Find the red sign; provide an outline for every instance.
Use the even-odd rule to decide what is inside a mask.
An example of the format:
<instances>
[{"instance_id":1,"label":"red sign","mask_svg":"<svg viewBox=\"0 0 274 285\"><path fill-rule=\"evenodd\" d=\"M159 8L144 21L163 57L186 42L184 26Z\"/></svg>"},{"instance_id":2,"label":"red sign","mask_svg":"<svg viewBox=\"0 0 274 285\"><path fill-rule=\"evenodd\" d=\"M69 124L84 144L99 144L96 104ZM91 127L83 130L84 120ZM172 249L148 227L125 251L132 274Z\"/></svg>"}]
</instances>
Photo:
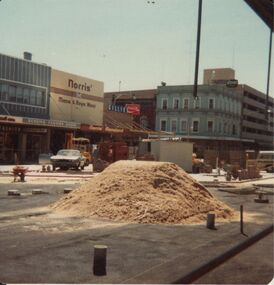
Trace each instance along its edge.
<instances>
[{"instance_id":1,"label":"red sign","mask_svg":"<svg viewBox=\"0 0 274 285\"><path fill-rule=\"evenodd\" d=\"M138 104L126 104L127 112L133 114L131 115L139 116L140 114L140 105Z\"/></svg>"}]
</instances>

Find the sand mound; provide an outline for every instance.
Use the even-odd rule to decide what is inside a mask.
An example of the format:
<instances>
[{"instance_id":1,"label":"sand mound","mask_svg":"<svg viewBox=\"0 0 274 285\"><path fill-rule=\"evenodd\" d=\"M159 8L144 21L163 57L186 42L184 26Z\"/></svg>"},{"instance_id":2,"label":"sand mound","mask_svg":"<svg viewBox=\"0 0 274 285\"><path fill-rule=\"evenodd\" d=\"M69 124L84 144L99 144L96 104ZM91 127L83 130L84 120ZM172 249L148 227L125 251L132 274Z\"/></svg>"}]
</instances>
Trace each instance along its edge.
<instances>
[{"instance_id":1,"label":"sand mound","mask_svg":"<svg viewBox=\"0 0 274 285\"><path fill-rule=\"evenodd\" d=\"M187 223L200 222L206 220L206 214L210 211L214 211L217 217L222 218L228 218L232 216L234 212L227 206L213 197L207 190L179 167L176 164L163 162L135 161L118 161L110 166L88 182L61 199L53 205L53 209L67 212L67 213L85 217L92 216L97 216L114 220L141 223Z\"/></svg>"}]
</instances>

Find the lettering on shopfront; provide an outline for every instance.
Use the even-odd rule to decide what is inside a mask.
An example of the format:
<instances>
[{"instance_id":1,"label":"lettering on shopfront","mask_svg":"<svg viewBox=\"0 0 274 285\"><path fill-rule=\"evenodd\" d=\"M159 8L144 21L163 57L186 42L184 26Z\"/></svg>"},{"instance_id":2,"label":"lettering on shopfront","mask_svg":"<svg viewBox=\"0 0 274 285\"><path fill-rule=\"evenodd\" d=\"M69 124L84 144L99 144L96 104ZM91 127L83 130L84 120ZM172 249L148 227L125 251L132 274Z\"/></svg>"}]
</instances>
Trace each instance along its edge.
<instances>
[{"instance_id":1,"label":"lettering on shopfront","mask_svg":"<svg viewBox=\"0 0 274 285\"><path fill-rule=\"evenodd\" d=\"M89 92L91 91L92 85L93 84L88 84L85 82L84 84L78 83L71 79L68 79L68 85L69 87L74 89L83 90Z\"/></svg>"},{"instance_id":2,"label":"lettering on shopfront","mask_svg":"<svg viewBox=\"0 0 274 285\"><path fill-rule=\"evenodd\" d=\"M97 106L94 104L92 104L88 102L86 103L80 101L76 99L77 100L72 99L74 100L70 100L62 97L58 97L58 101L62 103L71 104L81 107L87 107L94 108Z\"/></svg>"},{"instance_id":3,"label":"lettering on shopfront","mask_svg":"<svg viewBox=\"0 0 274 285\"><path fill-rule=\"evenodd\" d=\"M15 122L15 119L10 117L4 116L0 116L0 120L3 121L11 122Z\"/></svg>"}]
</instances>

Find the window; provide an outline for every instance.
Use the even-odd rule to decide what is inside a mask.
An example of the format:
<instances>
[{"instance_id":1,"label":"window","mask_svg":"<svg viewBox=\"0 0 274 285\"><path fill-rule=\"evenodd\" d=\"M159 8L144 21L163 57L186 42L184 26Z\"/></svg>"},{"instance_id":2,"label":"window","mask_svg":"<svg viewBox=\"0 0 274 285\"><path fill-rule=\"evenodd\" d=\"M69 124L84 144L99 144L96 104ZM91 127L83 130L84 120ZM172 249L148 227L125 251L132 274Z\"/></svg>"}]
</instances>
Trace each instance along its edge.
<instances>
[{"instance_id":1,"label":"window","mask_svg":"<svg viewBox=\"0 0 274 285\"><path fill-rule=\"evenodd\" d=\"M7 84L4 84L0 85L0 100L5 101L9 100L8 99L8 86Z\"/></svg>"},{"instance_id":2,"label":"window","mask_svg":"<svg viewBox=\"0 0 274 285\"><path fill-rule=\"evenodd\" d=\"M36 103L36 91L33 89L31 89L30 94L30 105L35 105Z\"/></svg>"},{"instance_id":3,"label":"window","mask_svg":"<svg viewBox=\"0 0 274 285\"><path fill-rule=\"evenodd\" d=\"M167 110L167 103L168 103L167 99L162 99L162 108L163 110Z\"/></svg>"},{"instance_id":4,"label":"window","mask_svg":"<svg viewBox=\"0 0 274 285\"><path fill-rule=\"evenodd\" d=\"M167 121L165 120L161 120L160 123L160 130L162 131L166 131L167 129Z\"/></svg>"},{"instance_id":5,"label":"window","mask_svg":"<svg viewBox=\"0 0 274 285\"><path fill-rule=\"evenodd\" d=\"M188 125L186 120L181 120L181 131L182 133L186 133L187 131Z\"/></svg>"},{"instance_id":6,"label":"window","mask_svg":"<svg viewBox=\"0 0 274 285\"><path fill-rule=\"evenodd\" d=\"M198 97L194 98L194 107L195 109L199 109L200 107L200 99L201 98Z\"/></svg>"},{"instance_id":7,"label":"window","mask_svg":"<svg viewBox=\"0 0 274 285\"><path fill-rule=\"evenodd\" d=\"M171 120L171 132L172 132L176 133L177 131L177 120Z\"/></svg>"},{"instance_id":8,"label":"window","mask_svg":"<svg viewBox=\"0 0 274 285\"><path fill-rule=\"evenodd\" d=\"M223 132L222 131L222 125L220 121L219 123L219 133Z\"/></svg>"},{"instance_id":9,"label":"window","mask_svg":"<svg viewBox=\"0 0 274 285\"><path fill-rule=\"evenodd\" d=\"M188 110L189 106L189 99L188 98L184 98L183 103L183 109Z\"/></svg>"},{"instance_id":10,"label":"window","mask_svg":"<svg viewBox=\"0 0 274 285\"><path fill-rule=\"evenodd\" d=\"M213 133L213 128L214 124L212 120L210 120L209 122L208 120L207 128L209 133Z\"/></svg>"},{"instance_id":11,"label":"window","mask_svg":"<svg viewBox=\"0 0 274 285\"><path fill-rule=\"evenodd\" d=\"M208 104L208 108L210 109L214 109L215 105L214 107L215 104L213 103L215 103L213 98L209 98Z\"/></svg>"},{"instance_id":12,"label":"window","mask_svg":"<svg viewBox=\"0 0 274 285\"><path fill-rule=\"evenodd\" d=\"M37 92L36 103L38 106L42 106L42 91L38 90Z\"/></svg>"},{"instance_id":13,"label":"window","mask_svg":"<svg viewBox=\"0 0 274 285\"><path fill-rule=\"evenodd\" d=\"M194 120L193 123L193 132L199 132L199 121L198 120Z\"/></svg>"},{"instance_id":14,"label":"window","mask_svg":"<svg viewBox=\"0 0 274 285\"><path fill-rule=\"evenodd\" d=\"M29 97L30 93L29 95L29 89L28 88L24 88L23 91L23 103L25 104L29 104L30 98L29 99L30 95Z\"/></svg>"},{"instance_id":15,"label":"window","mask_svg":"<svg viewBox=\"0 0 274 285\"><path fill-rule=\"evenodd\" d=\"M176 110L180 109L179 108L179 99L178 98L174 98L173 103L173 108Z\"/></svg>"},{"instance_id":16,"label":"window","mask_svg":"<svg viewBox=\"0 0 274 285\"><path fill-rule=\"evenodd\" d=\"M18 86L17 85L16 92L16 102L19 103L23 103L23 91L22 87Z\"/></svg>"},{"instance_id":17,"label":"window","mask_svg":"<svg viewBox=\"0 0 274 285\"><path fill-rule=\"evenodd\" d=\"M227 132L227 123L224 123L224 134L228 133Z\"/></svg>"},{"instance_id":18,"label":"window","mask_svg":"<svg viewBox=\"0 0 274 285\"><path fill-rule=\"evenodd\" d=\"M16 102L16 87L12 85L10 85L9 88L9 101L12 102Z\"/></svg>"},{"instance_id":19,"label":"window","mask_svg":"<svg viewBox=\"0 0 274 285\"><path fill-rule=\"evenodd\" d=\"M232 135L237 135L237 131L236 126L234 123L232 126Z\"/></svg>"}]
</instances>

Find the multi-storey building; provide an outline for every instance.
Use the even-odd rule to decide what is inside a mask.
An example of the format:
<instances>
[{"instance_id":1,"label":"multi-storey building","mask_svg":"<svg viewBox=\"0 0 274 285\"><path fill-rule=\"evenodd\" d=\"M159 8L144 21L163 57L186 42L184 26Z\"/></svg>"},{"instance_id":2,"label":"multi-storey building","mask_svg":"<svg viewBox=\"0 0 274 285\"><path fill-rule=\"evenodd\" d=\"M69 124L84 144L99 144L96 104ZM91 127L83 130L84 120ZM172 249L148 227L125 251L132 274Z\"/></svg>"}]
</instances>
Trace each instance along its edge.
<instances>
[{"instance_id":1,"label":"multi-storey building","mask_svg":"<svg viewBox=\"0 0 274 285\"><path fill-rule=\"evenodd\" d=\"M240 90L242 99L242 115L241 128L242 130L241 135L243 139L250 139L255 142L251 144L246 144L246 147L252 148L263 149L273 149L273 124L274 104L274 100L271 96L266 100L266 95L251 87L247 85L241 85L237 88Z\"/></svg>"},{"instance_id":2,"label":"multi-storey building","mask_svg":"<svg viewBox=\"0 0 274 285\"><path fill-rule=\"evenodd\" d=\"M0 163L7 163L19 161L20 163L38 161L38 157L40 153L51 152L55 152L64 146L65 142L66 134L81 132L81 124L96 125L103 123L103 82L60 71L54 70L47 65L33 62L30 53L24 53L24 59L22 59L0 54Z\"/></svg>"},{"instance_id":3,"label":"multi-storey building","mask_svg":"<svg viewBox=\"0 0 274 285\"><path fill-rule=\"evenodd\" d=\"M193 86L190 85L186 86L162 86L158 87L156 117L156 130L172 132L183 139L191 140L195 140L196 144L196 151L201 153L205 149L212 148L225 147L229 149L237 148L241 140L241 132L240 128L241 114L241 98L239 92L234 92L224 86L214 85L200 85L198 89L198 96L195 100L192 94ZM223 145L224 140L227 143Z\"/></svg>"},{"instance_id":4,"label":"multi-storey building","mask_svg":"<svg viewBox=\"0 0 274 285\"><path fill-rule=\"evenodd\" d=\"M266 100L266 95L246 85L239 85L233 88L225 86L228 80L234 80L235 73L233 69L212 69L204 71L204 84L198 86L198 98L193 98L193 85L183 86L162 86L158 87L156 120L156 130L172 132L183 139L195 141L196 151L202 153L206 149L222 150L273 149L273 106L274 100L270 97Z\"/></svg>"}]
</instances>

